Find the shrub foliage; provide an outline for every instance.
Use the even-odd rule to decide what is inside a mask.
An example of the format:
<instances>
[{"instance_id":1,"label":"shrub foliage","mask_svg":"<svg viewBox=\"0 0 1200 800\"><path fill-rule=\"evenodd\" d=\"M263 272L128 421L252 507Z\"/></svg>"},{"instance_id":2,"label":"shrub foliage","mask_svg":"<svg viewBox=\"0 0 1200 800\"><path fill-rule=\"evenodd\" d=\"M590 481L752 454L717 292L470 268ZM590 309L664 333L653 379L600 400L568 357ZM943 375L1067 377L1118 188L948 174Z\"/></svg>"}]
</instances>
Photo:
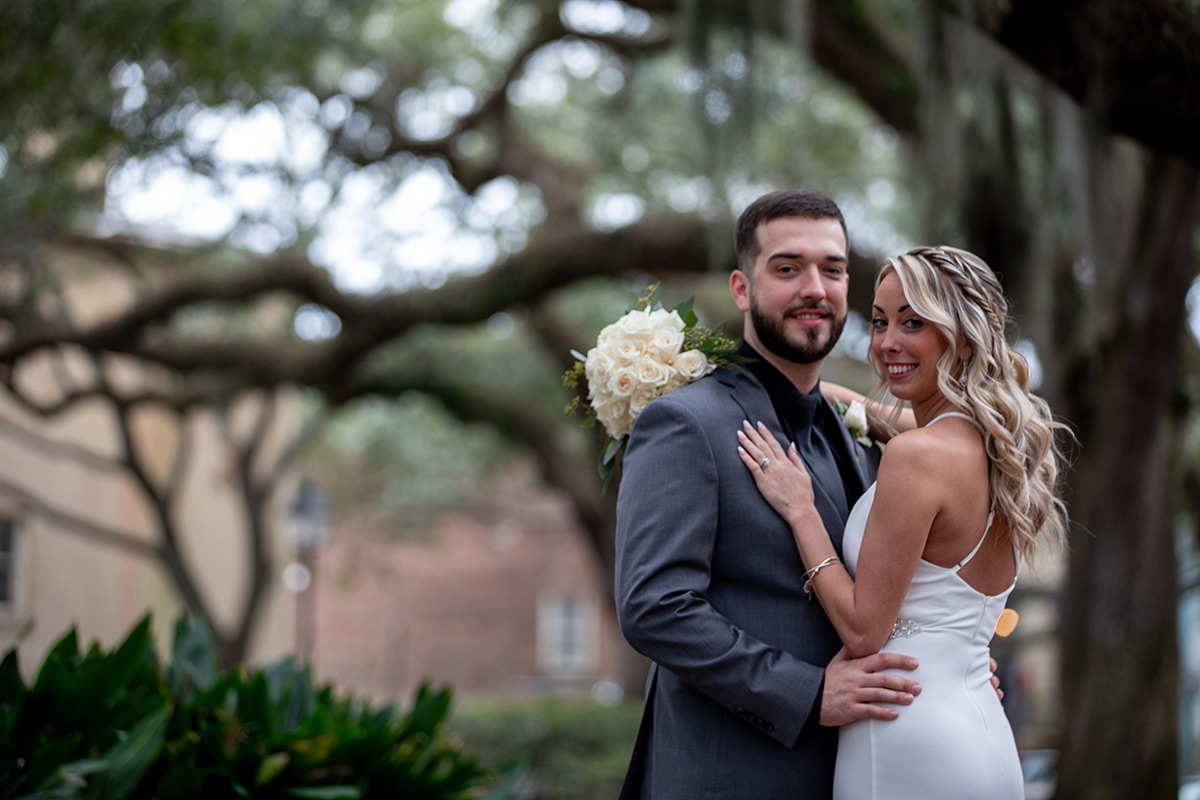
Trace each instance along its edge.
<instances>
[{"instance_id":1,"label":"shrub foliage","mask_svg":"<svg viewBox=\"0 0 1200 800\"><path fill-rule=\"evenodd\" d=\"M486 797L491 800L507 797L518 776L491 774L442 731L451 703L451 690L420 686L407 713L335 695L330 687L314 687L309 669L288 658L259 669L237 668L221 673L206 625L183 618L177 623L171 662L162 668L152 642L148 616L110 653L95 645L81 652L74 629L52 648L31 687L21 679L15 646L0 663L0 798L188 798L207 797L343 799L422 798L433 800Z\"/></svg>"}]
</instances>

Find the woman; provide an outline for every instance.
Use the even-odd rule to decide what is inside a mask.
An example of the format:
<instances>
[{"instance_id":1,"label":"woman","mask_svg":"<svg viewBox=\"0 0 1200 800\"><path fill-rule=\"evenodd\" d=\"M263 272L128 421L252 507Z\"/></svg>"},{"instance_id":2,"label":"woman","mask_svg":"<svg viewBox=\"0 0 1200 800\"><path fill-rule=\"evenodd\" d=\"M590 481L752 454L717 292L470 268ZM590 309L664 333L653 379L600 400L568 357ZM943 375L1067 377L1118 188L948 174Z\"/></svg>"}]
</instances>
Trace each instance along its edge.
<instances>
[{"instance_id":1,"label":"woman","mask_svg":"<svg viewBox=\"0 0 1200 800\"><path fill-rule=\"evenodd\" d=\"M988 644L1023 560L1029 560L1044 535L1062 537L1066 512L1054 493L1059 457L1053 443L1055 424L1045 402L1029 393L1028 364L1005 343L1006 302L996 276L981 259L960 249L918 248L885 263L877 278L869 356L882 385L895 399L909 403L916 427L894 436L884 449L877 480L852 509L844 535L842 564L814 508L811 482L794 444L785 451L761 423L739 433L741 456L768 502L791 524L811 587L853 658L892 649L918 658L922 694L893 721L863 720L841 729L835 777L835 798L1022 798L1022 780L1012 732L990 680Z\"/></svg>"}]
</instances>

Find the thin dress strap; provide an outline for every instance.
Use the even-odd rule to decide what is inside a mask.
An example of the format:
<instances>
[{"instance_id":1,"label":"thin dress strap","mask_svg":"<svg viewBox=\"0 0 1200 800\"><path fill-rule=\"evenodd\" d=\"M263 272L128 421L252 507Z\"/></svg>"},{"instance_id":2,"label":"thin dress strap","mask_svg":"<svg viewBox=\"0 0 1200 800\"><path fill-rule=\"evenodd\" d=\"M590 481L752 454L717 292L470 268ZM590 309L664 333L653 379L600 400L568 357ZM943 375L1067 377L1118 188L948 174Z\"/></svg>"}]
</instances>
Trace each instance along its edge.
<instances>
[{"instance_id":1,"label":"thin dress strap","mask_svg":"<svg viewBox=\"0 0 1200 800\"><path fill-rule=\"evenodd\" d=\"M970 553L957 563L957 568L962 569L980 550L993 524L995 511L995 501L993 500L989 511L989 515L982 535ZM943 413L926 423L927 426L947 417L958 417L967 420L979 428L979 424L967 414L952 411ZM1015 543L1013 552L1016 552ZM1019 568L1019 557L1018 559L1018 570Z\"/></svg>"},{"instance_id":2,"label":"thin dress strap","mask_svg":"<svg viewBox=\"0 0 1200 800\"><path fill-rule=\"evenodd\" d=\"M951 411L953 412L946 412L937 416L928 422L926 423L926 427L935 423L940 420L950 417L956 417L964 419L970 422L978 428L980 428L979 424L971 417L964 413Z\"/></svg>"},{"instance_id":3,"label":"thin dress strap","mask_svg":"<svg viewBox=\"0 0 1200 800\"><path fill-rule=\"evenodd\" d=\"M983 534L975 546L969 554L956 564L960 571L978 552L981 548L993 524L995 510L993 501Z\"/></svg>"}]
</instances>

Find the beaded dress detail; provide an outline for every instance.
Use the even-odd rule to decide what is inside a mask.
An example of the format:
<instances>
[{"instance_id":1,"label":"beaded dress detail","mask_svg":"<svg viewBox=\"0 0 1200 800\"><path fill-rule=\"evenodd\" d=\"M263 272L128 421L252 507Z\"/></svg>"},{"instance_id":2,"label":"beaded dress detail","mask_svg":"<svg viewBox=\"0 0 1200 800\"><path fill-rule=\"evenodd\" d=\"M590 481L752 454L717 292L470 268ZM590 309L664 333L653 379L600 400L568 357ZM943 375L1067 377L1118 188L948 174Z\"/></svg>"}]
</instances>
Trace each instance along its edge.
<instances>
[{"instance_id":1,"label":"beaded dress detail","mask_svg":"<svg viewBox=\"0 0 1200 800\"><path fill-rule=\"evenodd\" d=\"M957 572L976 555L992 525L993 515L989 514L987 525L973 551L955 566L945 567L920 559L890 637L883 649L917 657L921 665L914 672L898 671L920 683L923 690L910 706L899 707L899 718L891 721L863 720L840 728L834 787L834 800L880 800L890 798L1016 800L1025 796L1012 730L990 681L988 645L1015 582L999 595L984 595L964 581ZM843 544L845 566L854 575L876 486L872 485L854 506L848 519ZM968 417L954 412L936 417L929 425L948 416Z\"/></svg>"}]
</instances>

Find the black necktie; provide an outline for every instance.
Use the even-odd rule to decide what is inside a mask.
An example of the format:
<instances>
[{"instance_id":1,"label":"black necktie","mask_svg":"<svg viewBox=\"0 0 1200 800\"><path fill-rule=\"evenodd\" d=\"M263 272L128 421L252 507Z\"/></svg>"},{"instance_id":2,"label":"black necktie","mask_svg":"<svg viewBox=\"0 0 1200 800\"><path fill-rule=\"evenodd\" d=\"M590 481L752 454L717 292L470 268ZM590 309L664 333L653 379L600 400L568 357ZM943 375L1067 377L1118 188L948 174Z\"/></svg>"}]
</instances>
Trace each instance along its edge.
<instances>
[{"instance_id":1,"label":"black necktie","mask_svg":"<svg viewBox=\"0 0 1200 800\"><path fill-rule=\"evenodd\" d=\"M849 509L844 484L835 454L826 436L823 423L825 414L820 413L823 400L819 393L801 394L787 406L792 417L797 446L813 476L813 480L825 490L843 518L847 517Z\"/></svg>"}]
</instances>

